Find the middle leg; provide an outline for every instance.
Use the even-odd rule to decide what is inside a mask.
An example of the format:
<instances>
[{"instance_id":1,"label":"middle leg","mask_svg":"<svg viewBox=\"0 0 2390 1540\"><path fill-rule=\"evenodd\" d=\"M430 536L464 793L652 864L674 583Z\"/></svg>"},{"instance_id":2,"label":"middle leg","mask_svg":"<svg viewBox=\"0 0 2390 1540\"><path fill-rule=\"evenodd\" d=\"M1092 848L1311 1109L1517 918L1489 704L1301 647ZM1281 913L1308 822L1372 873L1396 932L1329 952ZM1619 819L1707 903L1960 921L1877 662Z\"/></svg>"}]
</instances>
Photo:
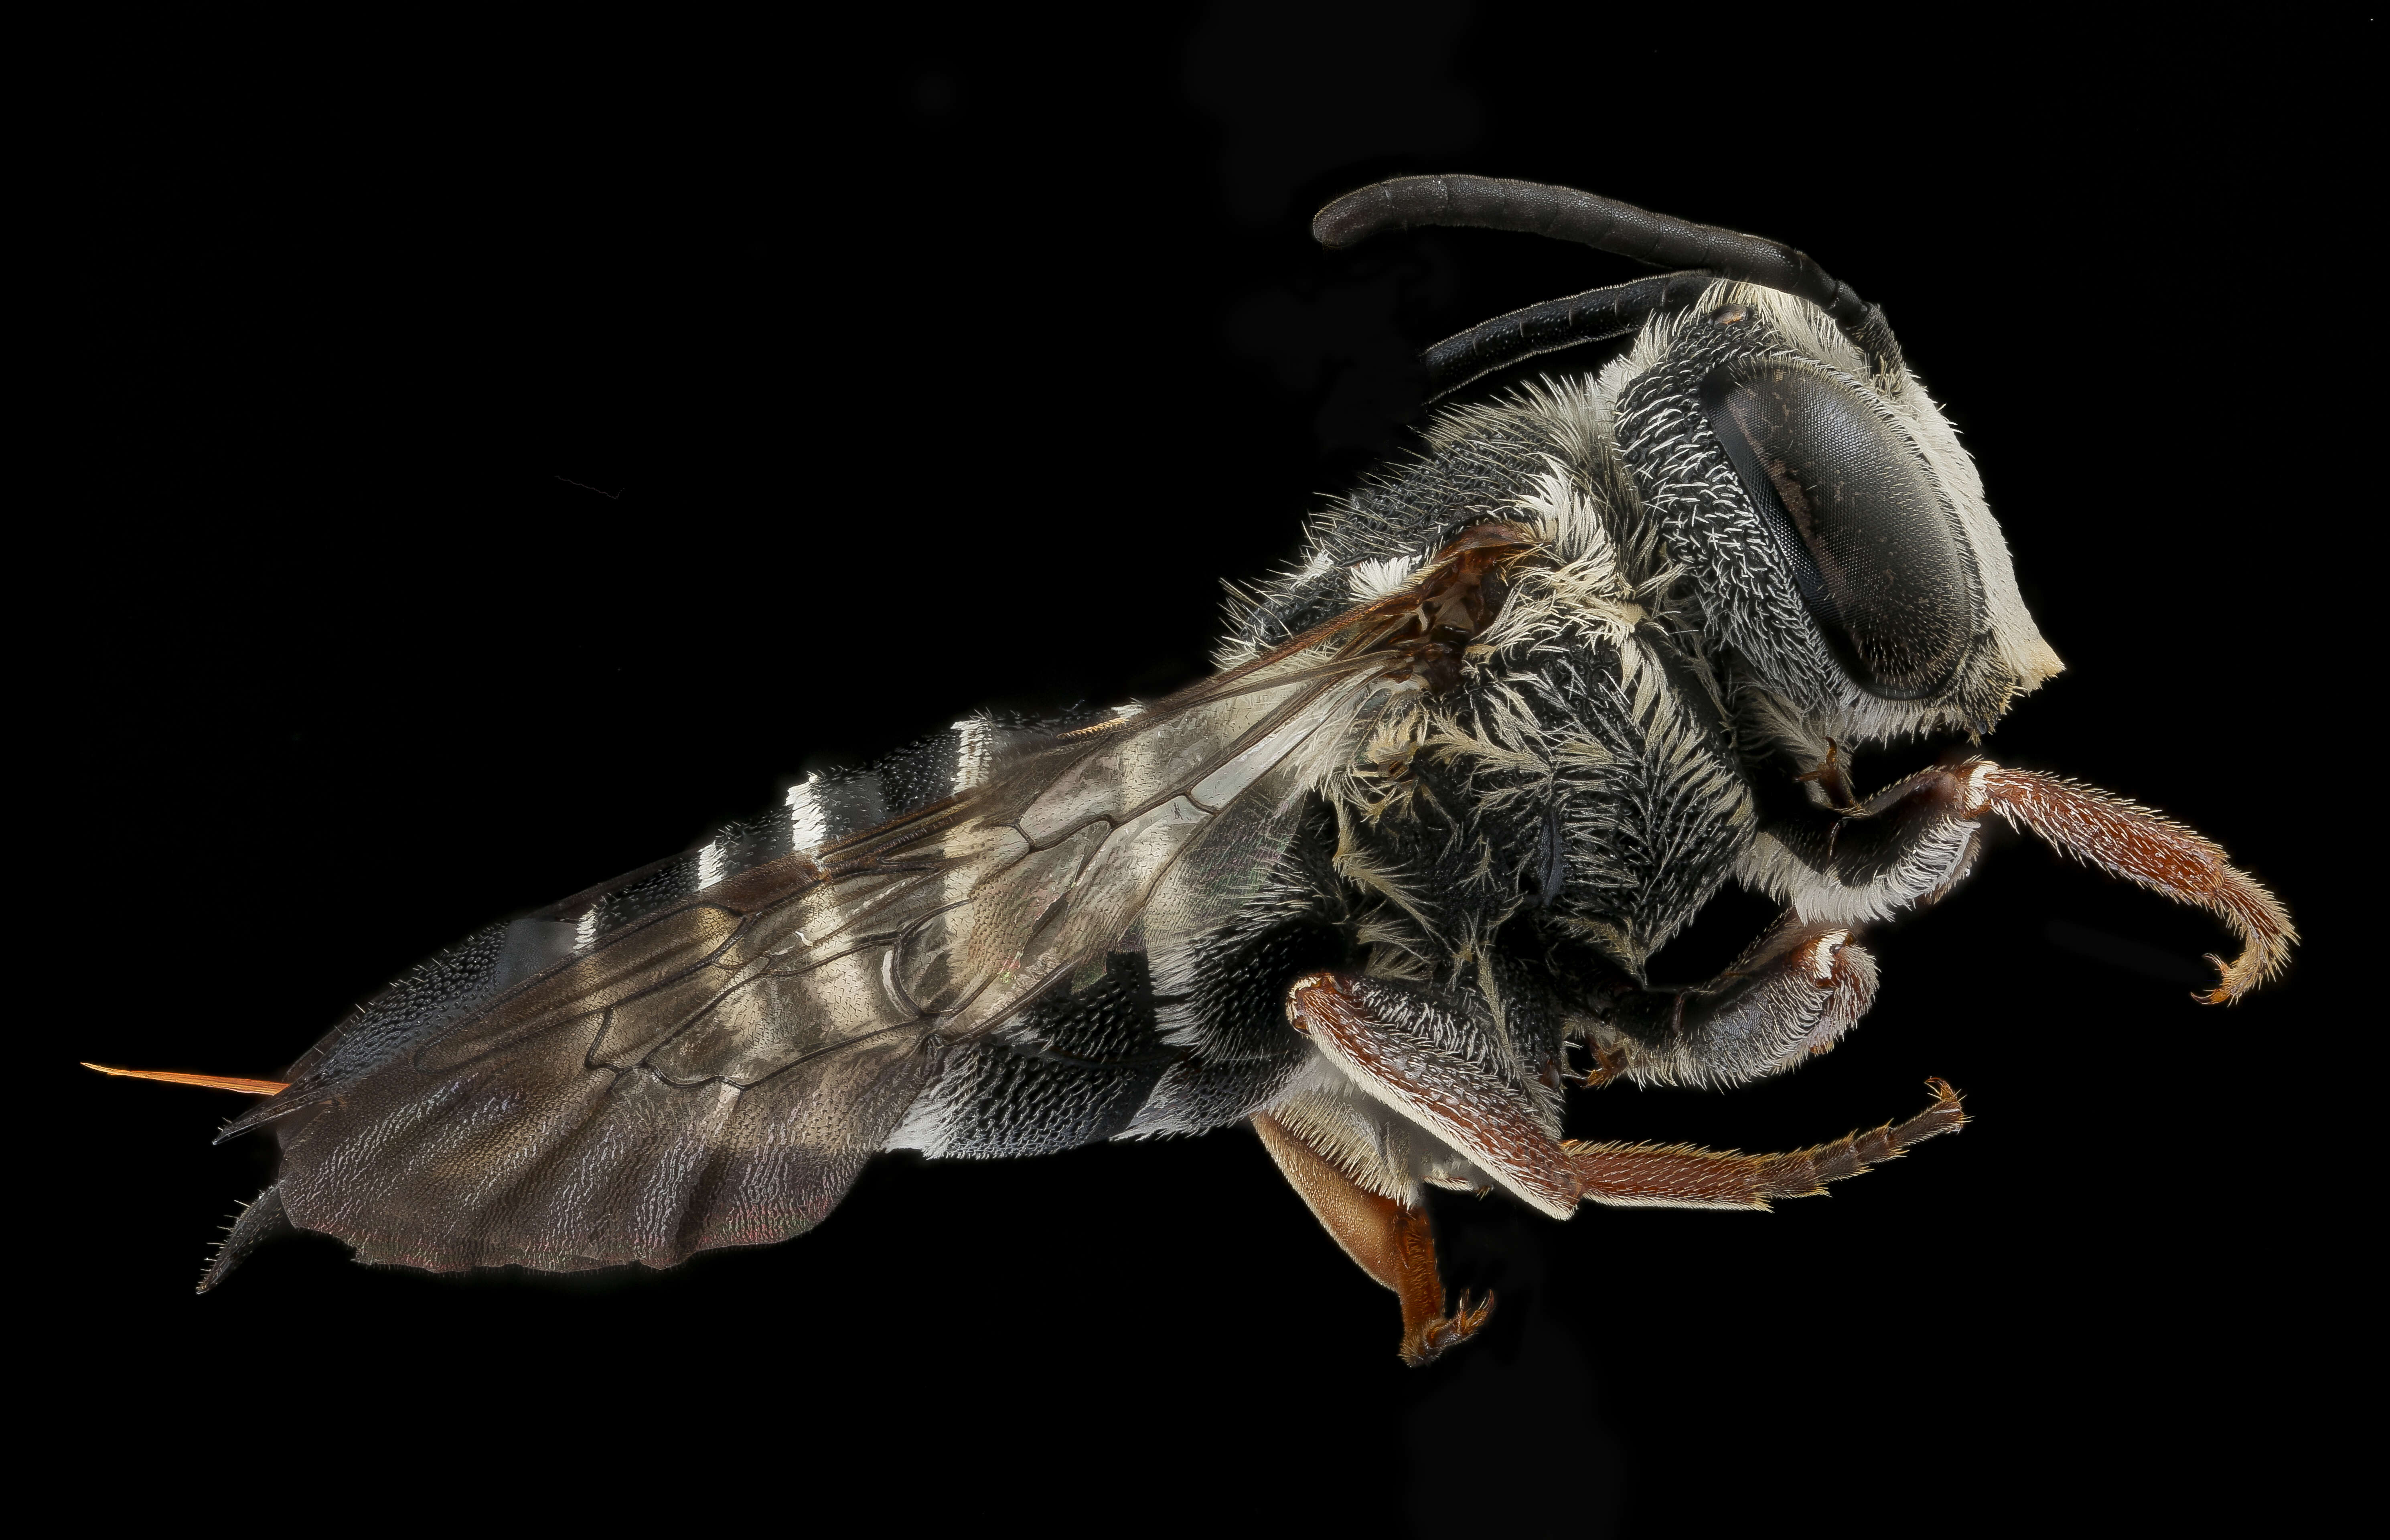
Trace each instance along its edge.
<instances>
[{"instance_id":1,"label":"middle leg","mask_svg":"<svg viewBox=\"0 0 2390 1540\"><path fill-rule=\"evenodd\" d=\"M1772 1200L1808 1196L1965 1123L1957 1092L1935 1079L1934 1105L1909 1120L1799 1151L1754 1156L1688 1147L1562 1142L1547 1108L1471 1046L1476 1035L1447 1002L1415 987L1346 973L1317 972L1295 981L1288 992L1289 1020L1361 1090L1420 1127L1431 1130L1505 1187L1543 1212L1565 1218L1584 1200L1621 1205L1767 1209ZM1423 1213L1391 1198L1370 1193L1265 1112L1253 1122L1275 1161L1348 1254L1404 1300L1406 1360L1419 1363L1474 1330L1484 1311L1442 1317L1443 1292Z\"/></svg>"},{"instance_id":2,"label":"middle leg","mask_svg":"<svg viewBox=\"0 0 2390 1540\"><path fill-rule=\"evenodd\" d=\"M1569 1143L1565 1148L1586 1200L1617 1206L1769 1209L1771 1200L1819 1195L1827 1183L1859 1174L1929 1138L1960 1129L1966 1121L1959 1093L1938 1078L1927 1081L1935 1099L1931 1106L1914 1117L1802 1150L1755 1156L1682 1146Z\"/></svg>"},{"instance_id":3,"label":"middle leg","mask_svg":"<svg viewBox=\"0 0 2390 1540\"><path fill-rule=\"evenodd\" d=\"M1687 989L1622 989L1597 1006L1597 1014L1583 1029L1594 1051L1595 1067L1587 1083L1598 1084L1619 1079L1646 1084L1725 1087L1776 1074L1808 1057L1827 1052L1864 1014L1874 999L1878 977L1873 956L1856 943L1849 925L1808 921L1788 911L1724 973L1708 984Z\"/></svg>"}]
</instances>

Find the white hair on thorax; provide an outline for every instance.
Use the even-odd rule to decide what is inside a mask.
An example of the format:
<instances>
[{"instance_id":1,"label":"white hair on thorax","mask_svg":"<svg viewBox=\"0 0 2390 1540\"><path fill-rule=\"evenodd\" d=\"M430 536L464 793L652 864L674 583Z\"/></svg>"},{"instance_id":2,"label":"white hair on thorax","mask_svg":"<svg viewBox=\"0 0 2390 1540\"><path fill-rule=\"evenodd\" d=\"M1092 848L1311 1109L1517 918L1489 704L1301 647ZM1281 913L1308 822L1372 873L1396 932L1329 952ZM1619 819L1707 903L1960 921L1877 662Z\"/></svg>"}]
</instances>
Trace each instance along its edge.
<instances>
[{"instance_id":1,"label":"white hair on thorax","mask_svg":"<svg viewBox=\"0 0 2390 1540\"><path fill-rule=\"evenodd\" d=\"M1346 569L1347 591L1356 602L1364 603L1389 596L1400 590L1420 569L1423 558L1416 553L1404 553L1394 557L1356 562Z\"/></svg>"}]
</instances>

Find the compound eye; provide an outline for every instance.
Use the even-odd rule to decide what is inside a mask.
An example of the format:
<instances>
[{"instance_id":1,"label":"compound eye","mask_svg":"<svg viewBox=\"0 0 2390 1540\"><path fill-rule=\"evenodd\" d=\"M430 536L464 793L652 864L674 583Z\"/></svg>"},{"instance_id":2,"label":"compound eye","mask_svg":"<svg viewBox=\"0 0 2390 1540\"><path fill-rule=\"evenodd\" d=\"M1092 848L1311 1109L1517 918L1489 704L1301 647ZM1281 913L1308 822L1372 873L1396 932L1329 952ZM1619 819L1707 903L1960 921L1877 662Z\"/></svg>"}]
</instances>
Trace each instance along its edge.
<instances>
[{"instance_id":1,"label":"compound eye","mask_svg":"<svg viewBox=\"0 0 2390 1540\"><path fill-rule=\"evenodd\" d=\"M1945 687L1962 658L1973 628L1965 558L1919 456L1891 426L1834 381L1794 366L1749 362L1721 366L1702 382L1699 402L1747 494L1792 567L1805 602L1847 672L1868 692L1889 699L1917 699Z\"/></svg>"}]
</instances>

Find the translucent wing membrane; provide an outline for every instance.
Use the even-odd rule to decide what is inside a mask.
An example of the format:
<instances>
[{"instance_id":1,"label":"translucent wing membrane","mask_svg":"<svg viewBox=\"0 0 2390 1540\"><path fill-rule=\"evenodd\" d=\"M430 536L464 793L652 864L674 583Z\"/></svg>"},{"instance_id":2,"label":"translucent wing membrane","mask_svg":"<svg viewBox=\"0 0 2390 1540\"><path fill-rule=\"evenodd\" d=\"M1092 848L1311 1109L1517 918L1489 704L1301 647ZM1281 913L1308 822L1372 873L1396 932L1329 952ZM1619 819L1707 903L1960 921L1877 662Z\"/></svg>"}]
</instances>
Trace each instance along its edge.
<instances>
[{"instance_id":1,"label":"translucent wing membrane","mask_svg":"<svg viewBox=\"0 0 2390 1540\"><path fill-rule=\"evenodd\" d=\"M777 815L726 830L700 849L467 940L359 1009L293 1069L289 1084L225 1131L271 1125L284 1147L278 1213L353 1243L361 1259L439 1269L512 1264L560 1271L636 1261L662 1267L700 1249L776 1241L817 1224L932 1084L944 1059L1043 1001L1091 988L1125 957L1167 973L1175 949L1223 923L1268 874L1323 760L1416 659L1417 601L1381 600L1151 709L1057 732L973 721L864 775L809 779Z\"/></svg>"}]
</instances>

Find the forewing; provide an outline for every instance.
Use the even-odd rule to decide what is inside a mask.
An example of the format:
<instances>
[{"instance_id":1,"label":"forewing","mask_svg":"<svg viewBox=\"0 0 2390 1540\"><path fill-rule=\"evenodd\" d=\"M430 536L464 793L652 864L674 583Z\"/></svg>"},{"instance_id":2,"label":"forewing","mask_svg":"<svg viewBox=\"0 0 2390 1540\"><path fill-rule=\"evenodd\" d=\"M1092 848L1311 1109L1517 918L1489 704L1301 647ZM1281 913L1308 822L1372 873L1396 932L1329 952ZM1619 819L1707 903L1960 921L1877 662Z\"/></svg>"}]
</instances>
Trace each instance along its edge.
<instances>
[{"instance_id":1,"label":"forewing","mask_svg":"<svg viewBox=\"0 0 2390 1540\"><path fill-rule=\"evenodd\" d=\"M1319 758L1341 741L1382 661L1326 652L1316 635L1137 715L1035 747L986 781L855 838L765 861L534 968L563 944L570 914L501 928L486 1000L461 987L398 1020L364 1011L302 1060L289 1087L227 1130L273 1123L285 1149L280 1198L293 1223L348 1239L363 1259L443 1270L508 1263L559 1271L631 1262L665 1266L698 1250L777 1241L819 1223L903 1119L949 1046L996 1030L1047 991L1086 986L1115 952L1170 948L1221 920L1269 870ZM503 961L524 935L533 956Z\"/></svg>"}]
</instances>

